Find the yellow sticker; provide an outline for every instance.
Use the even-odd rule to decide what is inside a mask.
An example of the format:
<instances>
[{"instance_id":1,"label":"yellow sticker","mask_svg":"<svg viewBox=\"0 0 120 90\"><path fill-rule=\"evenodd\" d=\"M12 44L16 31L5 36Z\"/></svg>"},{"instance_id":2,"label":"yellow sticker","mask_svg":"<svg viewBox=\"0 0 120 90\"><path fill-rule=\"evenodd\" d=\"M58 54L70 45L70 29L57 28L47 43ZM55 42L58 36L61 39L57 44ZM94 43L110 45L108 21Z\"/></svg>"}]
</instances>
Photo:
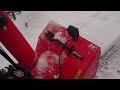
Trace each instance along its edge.
<instances>
[{"instance_id":1,"label":"yellow sticker","mask_svg":"<svg viewBox=\"0 0 120 90\"><path fill-rule=\"evenodd\" d=\"M80 73L81 75L81 70L79 69L75 77L75 79L79 79Z\"/></svg>"}]
</instances>

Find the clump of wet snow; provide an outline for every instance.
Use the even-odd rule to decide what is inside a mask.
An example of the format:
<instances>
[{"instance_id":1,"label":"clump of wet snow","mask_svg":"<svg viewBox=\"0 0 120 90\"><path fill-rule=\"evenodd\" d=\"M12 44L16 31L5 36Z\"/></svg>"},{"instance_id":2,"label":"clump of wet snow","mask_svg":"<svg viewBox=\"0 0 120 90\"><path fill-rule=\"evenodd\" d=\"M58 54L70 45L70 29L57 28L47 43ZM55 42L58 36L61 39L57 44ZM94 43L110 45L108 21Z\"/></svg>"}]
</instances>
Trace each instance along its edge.
<instances>
[{"instance_id":1,"label":"clump of wet snow","mask_svg":"<svg viewBox=\"0 0 120 90\"><path fill-rule=\"evenodd\" d=\"M56 65L54 64L58 65L59 56L54 53L51 52L51 51L47 51L42 54L41 55L37 63L36 68L37 70L39 75L35 76L35 78L43 79L41 78L43 78L42 74L48 72L50 75L55 69L54 70L53 65ZM48 70L50 71L46 71L46 69Z\"/></svg>"},{"instance_id":2,"label":"clump of wet snow","mask_svg":"<svg viewBox=\"0 0 120 90\"><path fill-rule=\"evenodd\" d=\"M59 75L54 75L54 79L58 79Z\"/></svg>"},{"instance_id":3,"label":"clump of wet snow","mask_svg":"<svg viewBox=\"0 0 120 90\"><path fill-rule=\"evenodd\" d=\"M20 71L22 70L17 70L13 72L15 73L14 74L18 77L23 77L24 76L24 72Z\"/></svg>"},{"instance_id":4,"label":"clump of wet snow","mask_svg":"<svg viewBox=\"0 0 120 90\"><path fill-rule=\"evenodd\" d=\"M57 63L58 61L58 57L59 59L58 55L55 54L50 52L51 51L46 51L45 53L41 54L41 55L37 63L37 67L39 70L43 70L44 68L48 67L47 60L48 56L52 55L50 56L54 57L54 61L52 58L51 63Z\"/></svg>"},{"instance_id":5,"label":"clump of wet snow","mask_svg":"<svg viewBox=\"0 0 120 90\"><path fill-rule=\"evenodd\" d=\"M44 53L46 54L42 54L37 63L37 69L42 70L46 67L48 66L46 62L46 59L48 52Z\"/></svg>"},{"instance_id":6,"label":"clump of wet snow","mask_svg":"<svg viewBox=\"0 0 120 90\"><path fill-rule=\"evenodd\" d=\"M62 32L57 32L56 34L55 32L55 37L54 38L59 40L64 43L68 40L67 39L66 37L63 37Z\"/></svg>"},{"instance_id":7,"label":"clump of wet snow","mask_svg":"<svg viewBox=\"0 0 120 90\"><path fill-rule=\"evenodd\" d=\"M5 72L8 72L8 68L4 67L6 68L4 68Z\"/></svg>"}]
</instances>

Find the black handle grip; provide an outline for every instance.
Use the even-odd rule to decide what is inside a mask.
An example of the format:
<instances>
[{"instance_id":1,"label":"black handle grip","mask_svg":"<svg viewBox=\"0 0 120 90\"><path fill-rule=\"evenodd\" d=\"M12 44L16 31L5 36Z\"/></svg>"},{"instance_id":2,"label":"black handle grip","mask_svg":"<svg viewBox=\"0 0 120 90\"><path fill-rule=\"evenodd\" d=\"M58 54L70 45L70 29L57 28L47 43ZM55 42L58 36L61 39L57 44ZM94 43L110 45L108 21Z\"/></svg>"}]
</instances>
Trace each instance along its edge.
<instances>
[{"instance_id":1,"label":"black handle grip","mask_svg":"<svg viewBox=\"0 0 120 90\"><path fill-rule=\"evenodd\" d=\"M83 57L79 54L77 52L73 51L72 54L76 57L80 59L83 59Z\"/></svg>"}]
</instances>

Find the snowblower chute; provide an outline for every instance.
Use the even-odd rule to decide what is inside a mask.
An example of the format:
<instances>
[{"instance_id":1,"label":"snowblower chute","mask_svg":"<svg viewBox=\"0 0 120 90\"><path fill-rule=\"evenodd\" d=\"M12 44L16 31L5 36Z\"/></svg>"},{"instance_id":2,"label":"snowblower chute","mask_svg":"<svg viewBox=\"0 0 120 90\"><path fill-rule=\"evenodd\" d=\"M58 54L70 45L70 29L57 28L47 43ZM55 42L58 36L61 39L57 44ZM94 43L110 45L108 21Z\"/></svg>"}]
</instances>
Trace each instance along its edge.
<instances>
[{"instance_id":1,"label":"snowblower chute","mask_svg":"<svg viewBox=\"0 0 120 90\"><path fill-rule=\"evenodd\" d=\"M0 24L1 22L0 27L0 41L8 50L16 59L19 63L20 66L28 68L32 67L35 62L36 55L34 51L28 43L24 37L20 32L18 29L9 17L7 13L3 11L0 11Z\"/></svg>"}]
</instances>

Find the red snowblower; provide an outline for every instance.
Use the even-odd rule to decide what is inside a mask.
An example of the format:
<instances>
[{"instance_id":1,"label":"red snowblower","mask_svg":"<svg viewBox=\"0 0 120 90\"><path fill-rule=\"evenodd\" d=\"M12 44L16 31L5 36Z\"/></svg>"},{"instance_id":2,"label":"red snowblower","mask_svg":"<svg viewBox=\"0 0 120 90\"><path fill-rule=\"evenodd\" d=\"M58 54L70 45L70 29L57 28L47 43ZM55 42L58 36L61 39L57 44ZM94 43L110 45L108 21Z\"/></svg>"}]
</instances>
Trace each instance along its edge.
<instances>
[{"instance_id":1,"label":"red snowblower","mask_svg":"<svg viewBox=\"0 0 120 90\"><path fill-rule=\"evenodd\" d=\"M12 21L9 17L4 11L0 11L0 24L1 22L0 26L0 41L15 58L19 63L17 64L12 61L12 60L5 52L1 47L0 52L0 54L6 58L15 68L29 71L31 75L34 79L93 79L97 71L100 57L100 51L101 51L100 47L87 40L79 35L79 29L71 25L67 28L64 27L52 21L49 22L40 35L38 39L38 42L36 47L36 51L33 50L19 30Z\"/></svg>"}]
</instances>

